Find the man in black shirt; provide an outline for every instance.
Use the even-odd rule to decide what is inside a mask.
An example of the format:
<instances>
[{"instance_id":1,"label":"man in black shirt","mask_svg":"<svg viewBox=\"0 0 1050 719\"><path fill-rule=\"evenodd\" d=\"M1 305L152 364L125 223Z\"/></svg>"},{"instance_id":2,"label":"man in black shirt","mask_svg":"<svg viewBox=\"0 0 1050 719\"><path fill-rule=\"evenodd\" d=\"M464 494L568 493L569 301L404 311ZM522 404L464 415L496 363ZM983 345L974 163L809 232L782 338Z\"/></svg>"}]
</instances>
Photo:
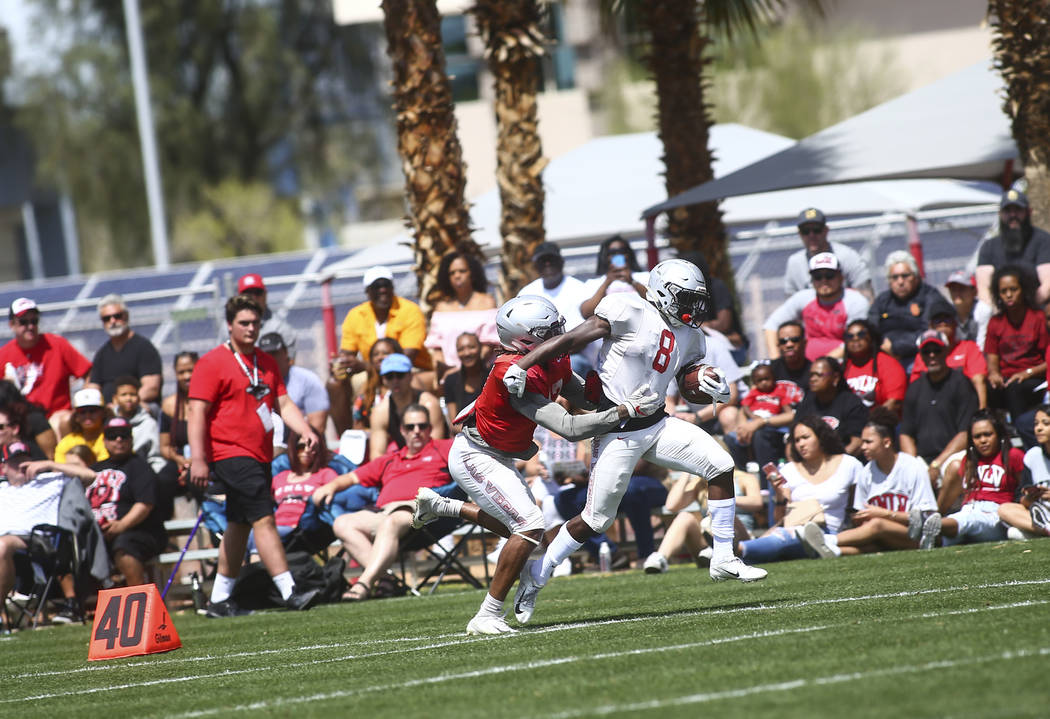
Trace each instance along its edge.
<instances>
[{"instance_id":1,"label":"man in black shirt","mask_svg":"<svg viewBox=\"0 0 1050 719\"><path fill-rule=\"evenodd\" d=\"M790 399L793 406L797 405L807 393L811 362L805 356L806 340L802 325L795 321L789 321L780 325L777 330L777 341L781 355L770 363L774 378L779 384L787 382L793 385ZM754 455L759 464L785 457L785 427L764 426L756 430L752 436L751 443Z\"/></svg>"},{"instance_id":2,"label":"man in black shirt","mask_svg":"<svg viewBox=\"0 0 1050 719\"><path fill-rule=\"evenodd\" d=\"M1010 264L1025 268L1037 285L1037 300L1041 305L1050 300L1050 234L1032 225L1029 201L1024 193L1011 189L1004 193L1001 199L999 215L999 230L997 235L986 240L980 247L977 260L976 279L979 298L993 308L995 304L990 284L995 270Z\"/></svg>"},{"instance_id":3,"label":"man in black shirt","mask_svg":"<svg viewBox=\"0 0 1050 719\"><path fill-rule=\"evenodd\" d=\"M115 389L115 380L119 377L131 375L140 381L139 397L142 404L159 402L162 382L162 367L159 353L149 339L130 330L128 309L120 295L110 294L101 299L98 306L101 321L109 339L95 354L88 381L89 385L100 389L106 402L111 402Z\"/></svg>"},{"instance_id":4,"label":"man in black shirt","mask_svg":"<svg viewBox=\"0 0 1050 719\"><path fill-rule=\"evenodd\" d=\"M124 576L128 586L146 583L144 564L164 550L167 540L162 518L154 508L156 503L156 476L146 461L132 451L132 426L123 416L108 419L103 428L104 443L110 457L92 466L97 476L85 492L105 537L107 545L114 563Z\"/></svg>"},{"instance_id":5,"label":"man in black shirt","mask_svg":"<svg viewBox=\"0 0 1050 719\"><path fill-rule=\"evenodd\" d=\"M969 421L978 408L977 395L971 383L961 371L949 368L946 362L948 341L944 334L933 330L927 330L918 339L919 350L928 370L909 386L904 400L902 420L900 427L900 444L902 452L923 458L929 465L931 481L935 480L948 457L966 447Z\"/></svg>"}]
</instances>

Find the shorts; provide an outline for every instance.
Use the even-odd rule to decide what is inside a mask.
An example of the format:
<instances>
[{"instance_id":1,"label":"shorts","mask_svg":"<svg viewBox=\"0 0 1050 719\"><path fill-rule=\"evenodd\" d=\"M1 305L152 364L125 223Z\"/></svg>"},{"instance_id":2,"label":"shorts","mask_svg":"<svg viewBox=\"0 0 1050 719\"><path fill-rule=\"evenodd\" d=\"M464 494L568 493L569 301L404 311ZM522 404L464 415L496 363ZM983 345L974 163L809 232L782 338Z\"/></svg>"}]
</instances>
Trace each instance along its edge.
<instances>
[{"instance_id":1,"label":"shorts","mask_svg":"<svg viewBox=\"0 0 1050 719\"><path fill-rule=\"evenodd\" d=\"M272 478L269 463L263 463L249 457L233 457L213 462L212 467L216 492L226 494L225 516L228 522L251 524L264 517L273 515L274 503L271 494L271 486Z\"/></svg>"},{"instance_id":2,"label":"shorts","mask_svg":"<svg viewBox=\"0 0 1050 719\"><path fill-rule=\"evenodd\" d=\"M450 451L448 463L453 479L481 509L507 527L510 532L522 534L535 530L543 530L545 526L543 513L522 476L515 467L516 460L498 457L470 439L464 434L460 434L456 438Z\"/></svg>"},{"instance_id":3,"label":"shorts","mask_svg":"<svg viewBox=\"0 0 1050 719\"><path fill-rule=\"evenodd\" d=\"M135 528L132 528L116 536L109 544L110 553L115 555L118 551L129 555L142 562L146 562L159 555L166 546L166 536L163 540L159 535Z\"/></svg>"},{"instance_id":4,"label":"shorts","mask_svg":"<svg viewBox=\"0 0 1050 719\"><path fill-rule=\"evenodd\" d=\"M976 501L965 504L957 513L949 515L949 518L956 520L958 524L958 532L955 538L943 537L944 544L948 546L966 542L983 542L998 541L1006 539L1006 530L998 515L999 504L989 501Z\"/></svg>"}]
</instances>

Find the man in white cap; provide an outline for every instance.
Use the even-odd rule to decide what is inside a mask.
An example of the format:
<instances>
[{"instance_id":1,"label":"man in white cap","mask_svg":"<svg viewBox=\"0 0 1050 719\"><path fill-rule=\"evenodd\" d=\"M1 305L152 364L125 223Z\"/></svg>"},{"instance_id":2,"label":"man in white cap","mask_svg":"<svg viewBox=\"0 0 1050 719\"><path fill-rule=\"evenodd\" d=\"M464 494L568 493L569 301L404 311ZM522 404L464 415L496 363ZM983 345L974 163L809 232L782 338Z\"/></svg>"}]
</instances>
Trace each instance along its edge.
<instances>
[{"instance_id":1,"label":"man in white cap","mask_svg":"<svg viewBox=\"0 0 1050 719\"><path fill-rule=\"evenodd\" d=\"M809 264L812 287L794 293L768 317L763 326L770 358L779 358L778 329L784 322L797 321L802 323L805 333L807 359L812 360L825 355L841 358L844 354L844 330L851 320L866 318L870 306L867 298L855 289L844 287L844 277L837 257L828 251L810 257Z\"/></svg>"},{"instance_id":2,"label":"man in white cap","mask_svg":"<svg viewBox=\"0 0 1050 719\"><path fill-rule=\"evenodd\" d=\"M956 311L956 340L973 340L979 348L983 346L989 320L994 312L992 307L977 299L978 294L975 275L962 270L951 272L945 285Z\"/></svg>"},{"instance_id":3,"label":"man in white cap","mask_svg":"<svg viewBox=\"0 0 1050 719\"><path fill-rule=\"evenodd\" d=\"M85 378L91 370L91 363L62 336L39 332L40 312L33 299L22 297L14 300L9 309L9 322L14 338L0 349L0 365L3 369L4 378L13 382L28 400L43 407L53 427L60 436L67 427L71 413L70 378Z\"/></svg>"}]
</instances>

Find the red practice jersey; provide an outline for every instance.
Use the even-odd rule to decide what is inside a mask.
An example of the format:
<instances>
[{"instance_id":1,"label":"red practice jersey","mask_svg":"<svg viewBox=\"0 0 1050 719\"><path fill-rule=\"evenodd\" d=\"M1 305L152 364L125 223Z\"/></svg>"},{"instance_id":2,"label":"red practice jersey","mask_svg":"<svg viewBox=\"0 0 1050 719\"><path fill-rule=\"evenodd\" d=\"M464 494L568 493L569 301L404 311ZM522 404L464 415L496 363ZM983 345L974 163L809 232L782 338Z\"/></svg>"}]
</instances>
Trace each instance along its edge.
<instances>
[{"instance_id":1,"label":"red practice jersey","mask_svg":"<svg viewBox=\"0 0 1050 719\"><path fill-rule=\"evenodd\" d=\"M536 423L517 412L510 403L508 391L503 382L503 378L510 365L523 355L507 353L497 357L483 389L474 406L474 412L477 431L489 446L510 454L518 454L527 450L532 444ZM564 384L572 374L568 355L563 355L542 366L538 365L528 368L525 391L539 394L553 401L557 399Z\"/></svg>"},{"instance_id":2,"label":"red practice jersey","mask_svg":"<svg viewBox=\"0 0 1050 719\"><path fill-rule=\"evenodd\" d=\"M1024 454L1020 449L1010 448L1008 456L1008 467L1004 468L1000 452L991 457L979 459L977 465L977 487L968 493L964 503L979 501L990 501L1000 504L1013 502L1024 467L1023 460ZM959 471L965 479L967 458L964 458L960 465Z\"/></svg>"}]
</instances>

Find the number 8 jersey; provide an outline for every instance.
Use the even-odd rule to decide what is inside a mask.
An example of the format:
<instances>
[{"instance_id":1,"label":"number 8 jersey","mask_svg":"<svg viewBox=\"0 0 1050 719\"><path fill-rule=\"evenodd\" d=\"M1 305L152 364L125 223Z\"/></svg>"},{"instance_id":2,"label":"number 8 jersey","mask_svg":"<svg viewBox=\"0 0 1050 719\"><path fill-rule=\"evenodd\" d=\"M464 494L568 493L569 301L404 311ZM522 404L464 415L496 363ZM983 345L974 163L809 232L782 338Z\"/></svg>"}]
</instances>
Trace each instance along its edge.
<instances>
[{"instance_id":1,"label":"number 8 jersey","mask_svg":"<svg viewBox=\"0 0 1050 719\"><path fill-rule=\"evenodd\" d=\"M662 396L666 395L668 385L680 369L703 358L706 352L705 338L701 330L683 325L672 327L656 307L635 293L617 293L604 297L595 309L595 314L609 322L612 333L604 339L598 359L598 371L606 397L614 403L623 403L639 387L649 383L650 390Z\"/></svg>"}]
</instances>

